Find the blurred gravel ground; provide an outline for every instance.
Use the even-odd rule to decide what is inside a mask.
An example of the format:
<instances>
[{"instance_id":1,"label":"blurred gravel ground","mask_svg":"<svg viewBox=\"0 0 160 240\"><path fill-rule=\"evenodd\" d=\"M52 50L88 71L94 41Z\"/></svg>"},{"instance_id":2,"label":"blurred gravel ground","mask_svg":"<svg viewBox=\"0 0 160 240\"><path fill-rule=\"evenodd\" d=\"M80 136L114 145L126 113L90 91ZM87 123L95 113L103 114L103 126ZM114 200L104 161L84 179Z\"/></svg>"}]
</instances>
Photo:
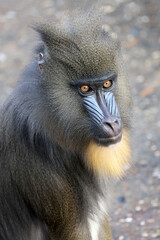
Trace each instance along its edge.
<instances>
[{"instance_id":1,"label":"blurred gravel ground","mask_svg":"<svg viewBox=\"0 0 160 240\"><path fill-rule=\"evenodd\" d=\"M106 16L104 26L107 31L112 32L121 39L124 55L124 59L128 69L128 76L130 80L133 94L134 108L133 149L133 165L125 179L119 184L115 190L111 213L111 223L115 240L132 240L130 239L143 240L160 239L160 105L160 4L160 0L143 0L139 1L123 0L101 0L99 5L103 6ZM75 9L81 4L77 1L53 0L6 0L4 1L0 0L0 105L12 91L20 72L27 63L31 55L32 50L37 41L36 35L28 26L34 18L46 16L54 16L57 22L61 20L66 9ZM83 8L87 8L97 1L89 0L83 0L81 3Z\"/></svg>"}]
</instances>

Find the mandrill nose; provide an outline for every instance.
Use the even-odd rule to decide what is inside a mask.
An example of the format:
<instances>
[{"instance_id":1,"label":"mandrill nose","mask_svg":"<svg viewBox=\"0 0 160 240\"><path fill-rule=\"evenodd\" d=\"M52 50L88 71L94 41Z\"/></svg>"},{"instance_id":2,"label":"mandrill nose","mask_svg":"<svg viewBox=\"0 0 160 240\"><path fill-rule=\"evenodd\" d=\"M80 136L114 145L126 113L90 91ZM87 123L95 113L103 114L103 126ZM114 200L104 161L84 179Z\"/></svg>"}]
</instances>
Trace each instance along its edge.
<instances>
[{"instance_id":1,"label":"mandrill nose","mask_svg":"<svg viewBox=\"0 0 160 240\"><path fill-rule=\"evenodd\" d=\"M102 126L104 131L111 137L117 136L121 131L121 120L115 117L111 117L113 118L107 118L103 120L103 122Z\"/></svg>"}]
</instances>

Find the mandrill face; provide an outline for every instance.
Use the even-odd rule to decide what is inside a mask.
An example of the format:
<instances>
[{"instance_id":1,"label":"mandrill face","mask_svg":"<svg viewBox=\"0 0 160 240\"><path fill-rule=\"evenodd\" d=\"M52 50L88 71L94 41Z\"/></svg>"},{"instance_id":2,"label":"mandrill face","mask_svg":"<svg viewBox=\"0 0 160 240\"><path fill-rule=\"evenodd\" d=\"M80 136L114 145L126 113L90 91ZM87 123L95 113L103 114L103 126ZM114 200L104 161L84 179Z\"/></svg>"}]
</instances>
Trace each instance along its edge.
<instances>
[{"instance_id":1,"label":"mandrill face","mask_svg":"<svg viewBox=\"0 0 160 240\"><path fill-rule=\"evenodd\" d=\"M117 77L116 73L112 72L102 77L82 80L79 80L74 84L83 100L84 106L88 115L91 119L92 123L92 127L95 128L93 137L95 142L98 144L106 146L117 143L121 140L122 136L122 128L121 119L117 104L115 99L114 92Z\"/></svg>"},{"instance_id":2,"label":"mandrill face","mask_svg":"<svg viewBox=\"0 0 160 240\"><path fill-rule=\"evenodd\" d=\"M84 156L89 166L96 171L107 172L108 175L121 176L123 173L123 169L129 158L129 136L131 109L131 101L129 85L125 74L119 41L114 39L102 29L101 22L95 17L91 18L86 16L86 18L79 19L73 18L73 21L57 26L51 26L47 23L38 25L35 28L40 34L45 46L44 53L44 57L40 54L39 65L43 79L44 89L47 89L47 93L50 109L50 120L47 126L49 128L48 132L57 144L66 149Z\"/></svg>"}]
</instances>

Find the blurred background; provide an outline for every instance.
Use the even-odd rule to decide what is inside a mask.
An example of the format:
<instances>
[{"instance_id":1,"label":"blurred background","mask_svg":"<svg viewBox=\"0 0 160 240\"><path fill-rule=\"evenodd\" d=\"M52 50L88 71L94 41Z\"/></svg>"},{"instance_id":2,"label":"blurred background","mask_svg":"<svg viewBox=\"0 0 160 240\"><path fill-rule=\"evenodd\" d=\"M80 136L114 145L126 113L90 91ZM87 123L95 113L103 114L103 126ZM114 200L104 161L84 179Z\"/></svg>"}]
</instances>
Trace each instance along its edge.
<instances>
[{"instance_id":1,"label":"blurred background","mask_svg":"<svg viewBox=\"0 0 160 240\"><path fill-rule=\"evenodd\" d=\"M121 40L124 58L133 95L134 107L133 149L133 165L127 176L119 183L115 189L110 215L113 232L114 240L143 240L160 239L160 0L102 0L97 2L104 9L105 15L103 27ZM76 9L79 7L87 9L98 1L92 0L82 0L80 1L64 0L0 0L0 106L12 90L22 69L28 62L32 55L32 51L38 40L36 34L29 28L29 24L36 18L48 16L53 16L56 22L60 22L63 17L66 10Z\"/></svg>"}]
</instances>

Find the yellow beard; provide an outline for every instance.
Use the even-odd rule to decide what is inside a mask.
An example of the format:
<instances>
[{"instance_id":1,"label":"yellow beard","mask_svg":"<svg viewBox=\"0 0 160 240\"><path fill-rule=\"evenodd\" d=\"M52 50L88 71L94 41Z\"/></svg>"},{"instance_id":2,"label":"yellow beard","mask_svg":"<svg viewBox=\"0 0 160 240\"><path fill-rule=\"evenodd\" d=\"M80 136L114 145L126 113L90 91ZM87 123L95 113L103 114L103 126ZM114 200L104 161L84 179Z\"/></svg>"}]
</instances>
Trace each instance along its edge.
<instances>
[{"instance_id":1,"label":"yellow beard","mask_svg":"<svg viewBox=\"0 0 160 240\"><path fill-rule=\"evenodd\" d=\"M92 141L87 148L85 153L85 157L90 167L95 171L101 174L103 174L107 173L107 175L114 177L121 177L124 173L124 169L125 165L129 162L131 153L129 143L129 138L127 132L124 131L121 141L117 144L106 147L105 146L101 146Z\"/></svg>"}]
</instances>

